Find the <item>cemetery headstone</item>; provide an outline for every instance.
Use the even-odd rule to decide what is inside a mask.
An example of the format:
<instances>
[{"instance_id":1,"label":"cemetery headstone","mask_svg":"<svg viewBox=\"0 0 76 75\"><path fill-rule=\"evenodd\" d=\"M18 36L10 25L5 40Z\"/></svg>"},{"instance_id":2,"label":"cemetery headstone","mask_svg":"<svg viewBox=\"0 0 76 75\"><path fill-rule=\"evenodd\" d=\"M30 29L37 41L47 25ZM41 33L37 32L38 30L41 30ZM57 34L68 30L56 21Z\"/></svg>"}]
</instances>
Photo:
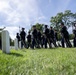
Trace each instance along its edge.
<instances>
[{"instance_id":1,"label":"cemetery headstone","mask_svg":"<svg viewBox=\"0 0 76 75\"><path fill-rule=\"evenodd\" d=\"M9 32L7 30L3 30L2 33L2 49L3 53L10 53L10 41Z\"/></svg>"},{"instance_id":2,"label":"cemetery headstone","mask_svg":"<svg viewBox=\"0 0 76 75\"><path fill-rule=\"evenodd\" d=\"M15 50L18 50L18 39L16 38L14 42Z\"/></svg>"}]
</instances>

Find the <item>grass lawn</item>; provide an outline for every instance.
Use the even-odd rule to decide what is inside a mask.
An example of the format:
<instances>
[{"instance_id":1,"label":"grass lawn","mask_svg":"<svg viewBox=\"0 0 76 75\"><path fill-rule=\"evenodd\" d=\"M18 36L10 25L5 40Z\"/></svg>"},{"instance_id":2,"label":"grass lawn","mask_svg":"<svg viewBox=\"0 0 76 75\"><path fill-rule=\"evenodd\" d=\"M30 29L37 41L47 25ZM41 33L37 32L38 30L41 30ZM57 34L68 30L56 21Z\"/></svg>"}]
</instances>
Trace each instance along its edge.
<instances>
[{"instance_id":1,"label":"grass lawn","mask_svg":"<svg viewBox=\"0 0 76 75\"><path fill-rule=\"evenodd\" d=\"M39 49L33 50L29 49L15 50L11 50L11 53L9 54L2 53L1 49L0 52L0 75L76 75L76 48L58 48L54 49Z\"/></svg>"}]
</instances>

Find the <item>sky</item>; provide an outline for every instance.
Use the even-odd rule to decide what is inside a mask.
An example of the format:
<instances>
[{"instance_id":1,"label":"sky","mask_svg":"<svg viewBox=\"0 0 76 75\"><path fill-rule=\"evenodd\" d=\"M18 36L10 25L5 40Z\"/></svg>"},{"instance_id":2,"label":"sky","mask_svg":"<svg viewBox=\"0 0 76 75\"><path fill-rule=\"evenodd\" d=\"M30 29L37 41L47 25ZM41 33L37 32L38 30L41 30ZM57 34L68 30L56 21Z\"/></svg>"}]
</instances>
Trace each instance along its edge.
<instances>
[{"instance_id":1,"label":"sky","mask_svg":"<svg viewBox=\"0 0 76 75\"><path fill-rule=\"evenodd\" d=\"M0 0L0 28L6 27L5 31L6 30L8 30L11 38L14 39L16 37L16 33L19 32L19 26L20 28L24 27L26 32L27 31L31 28L31 25L33 25L37 23L47 24L50 25L50 19L51 17L56 15L56 14L60 12L64 12L66 10L70 10L74 13L76 13L76 0Z\"/></svg>"}]
</instances>

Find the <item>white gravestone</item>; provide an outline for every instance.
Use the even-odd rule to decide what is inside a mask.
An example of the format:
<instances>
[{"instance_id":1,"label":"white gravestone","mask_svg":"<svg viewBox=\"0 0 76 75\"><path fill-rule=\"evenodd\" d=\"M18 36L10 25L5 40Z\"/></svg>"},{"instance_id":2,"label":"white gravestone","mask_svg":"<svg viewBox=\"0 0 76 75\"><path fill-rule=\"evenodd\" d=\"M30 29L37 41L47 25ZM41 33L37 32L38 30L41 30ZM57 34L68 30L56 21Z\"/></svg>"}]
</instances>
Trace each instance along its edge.
<instances>
[{"instance_id":1,"label":"white gravestone","mask_svg":"<svg viewBox=\"0 0 76 75\"><path fill-rule=\"evenodd\" d=\"M7 30L3 30L5 31L2 31L2 51L5 53L10 53L10 41L9 32Z\"/></svg>"},{"instance_id":2,"label":"white gravestone","mask_svg":"<svg viewBox=\"0 0 76 75\"><path fill-rule=\"evenodd\" d=\"M15 50L18 50L18 40L17 37L14 41Z\"/></svg>"},{"instance_id":3,"label":"white gravestone","mask_svg":"<svg viewBox=\"0 0 76 75\"><path fill-rule=\"evenodd\" d=\"M19 41L19 47L21 50L21 41Z\"/></svg>"}]
</instances>

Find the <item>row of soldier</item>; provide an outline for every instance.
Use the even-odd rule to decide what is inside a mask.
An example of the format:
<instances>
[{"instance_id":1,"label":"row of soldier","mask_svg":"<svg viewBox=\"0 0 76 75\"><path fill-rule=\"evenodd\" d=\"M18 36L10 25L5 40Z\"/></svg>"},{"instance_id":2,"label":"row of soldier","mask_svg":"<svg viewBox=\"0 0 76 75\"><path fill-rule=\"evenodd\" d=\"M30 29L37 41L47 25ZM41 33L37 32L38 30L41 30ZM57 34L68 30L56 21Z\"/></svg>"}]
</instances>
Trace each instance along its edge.
<instances>
[{"instance_id":1,"label":"row of soldier","mask_svg":"<svg viewBox=\"0 0 76 75\"><path fill-rule=\"evenodd\" d=\"M21 39L21 44L22 48L24 44L24 47L29 48L30 47L34 49L35 47L38 48L42 47L43 49L43 47L47 48L47 44L49 44L49 47L53 47L51 46L52 40L48 38L51 37L49 35L49 29L47 29L45 33L42 34L39 30L36 29L36 26L33 26L33 30L31 35L29 31L27 37L27 42L24 40L26 40L25 35L26 37L26 34L23 27L22 30L20 33L20 35L18 32L16 37L18 38L18 43ZM52 33L52 36L51 36L54 41L54 33L52 29L52 27L50 28L52 32L50 32L50 35ZM57 47L55 43L54 42L55 47ZM46 26L45 25L45 27L46 27ZM47 35L47 33L48 33L48 34ZM46 34L46 35L45 36L45 34ZM56 38L57 40L57 37Z\"/></svg>"},{"instance_id":2,"label":"row of soldier","mask_svg":"<svg viewBox=\"0 0 76 75\"><path fill-rule=\"evenodd\" d=\"M34 49L34 48L43 48L44 47L44 48L48 48L49 45L49 48L52 48L52 43L54 45L54 47L62 46L62 47L65 47L65 42L67 47L72 47L72 46L69 40L69 34L65 25L64 25L64 23L61 23L61 30L60 33L61 33L61 37L63 38L61 39L61 45L58 43L58 44L56 43L58 41L57 31L53 29L52 27L48 28L47 25L45 25L45 31L43 33L40 32L40 30L37 30L36 26L33 26L33 29L32 32L28 32L28 34L27 37L26 37L26 32L24 30L25 30L25 28L22 28L22 31L20 32L20 34L18 32L16 36L18 40L18 44L21 39L21 48L23 48L23 45L25 48L29 48L29 47L31 48ZM27 38L27 41L25 41L26 39ZM74 41L76 41L75 39ZM26 38L25 37L26 37Z\"/></svg>"}]
</instances>

